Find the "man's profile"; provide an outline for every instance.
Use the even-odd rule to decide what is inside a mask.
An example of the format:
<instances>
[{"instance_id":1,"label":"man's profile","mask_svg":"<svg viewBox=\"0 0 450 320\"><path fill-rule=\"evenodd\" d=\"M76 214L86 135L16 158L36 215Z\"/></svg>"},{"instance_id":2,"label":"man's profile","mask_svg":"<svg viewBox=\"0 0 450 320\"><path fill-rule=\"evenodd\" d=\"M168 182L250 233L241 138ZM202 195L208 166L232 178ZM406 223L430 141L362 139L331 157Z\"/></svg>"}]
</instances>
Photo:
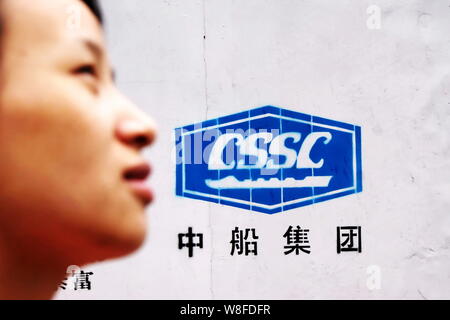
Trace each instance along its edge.
<instances>
[{"instance_id":1,"label":"man's profile","mask_svg":"<svg viewBox=\"0 0 450 320\"><path fill-rule=\"evenodd\" d=\"M145 239L146 227L145 208L152 200L152 193L144 183L150 172L150 167L142 158L141 151L154 141L155 129L151 119L119 93L115 85L104 42L101 14L95 1L81 0L0 0L1 41L0 54L0 299L49 299L54 295L69 265L80 265L125 255L139 248ZM80 23L74 27L68 27L67 8L76 8L80 14Z\"/></svg>"}]
</instances>

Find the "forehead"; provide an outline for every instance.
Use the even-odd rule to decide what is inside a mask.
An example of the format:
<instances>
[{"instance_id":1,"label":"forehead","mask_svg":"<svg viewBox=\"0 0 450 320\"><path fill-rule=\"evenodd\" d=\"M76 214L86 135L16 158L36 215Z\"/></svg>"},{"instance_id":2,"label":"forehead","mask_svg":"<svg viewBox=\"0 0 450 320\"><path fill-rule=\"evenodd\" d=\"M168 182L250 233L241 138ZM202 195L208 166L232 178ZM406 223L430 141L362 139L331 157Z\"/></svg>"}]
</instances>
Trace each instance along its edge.
<instances>
[{"instance_id":1,"label":"forehead","mask_svg":"<svg viewBox=\"0 0 450 320\"><path fill-rule=\"evenodd\" d=\"M102 28L98 20L86 5L81 0L2 0L0 5L1 9L3 34L4 41L8 41L11 45L29 46L38 44L45 45L53 44L66 41L71 41L84 38L103 44L103 35Z\"/></svg>"}]
</instances>

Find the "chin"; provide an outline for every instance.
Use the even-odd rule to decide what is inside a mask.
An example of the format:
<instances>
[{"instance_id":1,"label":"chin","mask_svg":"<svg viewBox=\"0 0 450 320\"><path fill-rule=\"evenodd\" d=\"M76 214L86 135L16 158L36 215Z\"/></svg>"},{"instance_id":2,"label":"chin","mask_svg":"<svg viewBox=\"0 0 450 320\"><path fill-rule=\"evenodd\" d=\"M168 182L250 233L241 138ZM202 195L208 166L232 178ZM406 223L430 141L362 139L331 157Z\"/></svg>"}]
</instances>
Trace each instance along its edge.
<instances>
[{"instance_id":1,"label":"chin","mask_svg":"<svg viewBox=\"0 0 450 320\"><path fill-rule=\"evenodd\" d=\"M124 257L136 252L139 248L140 249L145 241L145 237L140 237L142 238L127 239L127 241L113 242L108 241L108 245L105 245L105 241L101 241L102 244L96 243L97 248L91 251L90 255L83 258L82 264L86 264Z\"/></svg>"},{"instance_id":2,"label":"chin","mask_svg":"<svg viewBox=\"0 0 450 320\"><path fill-rule=\"evenodd\" d=\"M102 232L98 232L89 235L86 245L87 250L83 250L86 255L82 258L85 260L83 264L92 263L126 256L132 254L142 247L147 237L147 229L145 224L135 224L134 226L126 228L122 224L120 229L110 230L105 230Z\"/></svg>"},{"instance_id":3,"label":"chin","mask_svg":"<svg viewBox=\"0 0 450 320\"><path fill-rule=\"evenodd\" d=\"M146 228L142 227L136 230L127 230L117 238L113 237L113 242L109 243L108 247L109 247L115 252L110 258L115 258L128 255L133 253L142 247L146 239Z\"/></svg>"}]
</instances>

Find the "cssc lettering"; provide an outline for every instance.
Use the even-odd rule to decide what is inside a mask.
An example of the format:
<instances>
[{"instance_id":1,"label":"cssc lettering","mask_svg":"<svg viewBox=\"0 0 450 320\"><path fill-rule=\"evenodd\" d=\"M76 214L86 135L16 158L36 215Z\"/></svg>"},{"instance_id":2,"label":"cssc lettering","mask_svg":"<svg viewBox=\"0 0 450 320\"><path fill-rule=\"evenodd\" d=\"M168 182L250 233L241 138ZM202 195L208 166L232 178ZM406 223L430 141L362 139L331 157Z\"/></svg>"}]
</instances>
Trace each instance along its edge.
<instances>
[{"instance_id":1,"label":"cssc lettering","mask_svg":"<svg viewBox=\"0 0 450 320\"><path fill-rule=\"evenodd\" d=\"M298 152L294 149L286 147L286 140L292 139L294 144L300 141L302 133L294 132L289 132L278 135L274 137L272 133L268 132L253 133L246 138L242 134L234 133L229 133L219 136L211 150L208 161L208 170L252 169L274 169L291 168L295 165L297 169L308 168L321 168L325 160L321 159L316 163L311 159L310 154L312 149L319 139L324 138L323 143L328 144L332 138L331 132L313 132L308 134L305 138ZM222 156L223 152L228 144L235 139L235 144L238 148L239 152L242 156L252 156L257 158L254 164L245 164L244 159L240 159L237 163L234 159L228 164L223 161ZM273 159L269 159L269 154L276 156L283 156L287 159L282 163L276 164ZM268 151L262 148L258 148L257 144L260 139L269 146Z\"/></svg>"}]
</instances>

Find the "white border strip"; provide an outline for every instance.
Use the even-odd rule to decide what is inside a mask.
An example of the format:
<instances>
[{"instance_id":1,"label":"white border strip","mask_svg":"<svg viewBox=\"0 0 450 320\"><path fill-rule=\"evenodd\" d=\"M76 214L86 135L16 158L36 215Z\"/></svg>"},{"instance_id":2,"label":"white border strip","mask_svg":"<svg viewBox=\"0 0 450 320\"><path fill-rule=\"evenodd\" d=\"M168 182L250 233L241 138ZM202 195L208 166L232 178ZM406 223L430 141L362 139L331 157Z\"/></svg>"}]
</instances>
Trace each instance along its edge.
<instances>
[{"instance_id":1,"label":"white border strip","mask_svg":"<svg viewBox=\"0 0 450 320\"><path fill-rule=\"evenodd\" d=\"M319 126L324 128L336 130L345 132L350 133L355 132L350 130L342 128L329 125L315 123L311 121L307 121L288 117L279 115L271 114L264 114L261 115L250 117L243 119L230 122L222 124L214 125L207 127L203 128L199 128L188 132L182 132L183 136L199 132L218 128L222 127L236 124L248 121L260 119L268 117L273 117L281 119L293 121L302 123L310 125ZM181 131L184 129L180 127Z\"/></svg>"},{"instance_id":2,"label":"white border strip","mask_svg":"<svg viewBox=\"0 0 450 320\"><path fill-rule=\"evenodd\" d=\"M194 195L220 200L224 200L226 201L239 203L248 205L252 207L260 207L266 209L274 209L288 205L319 198L331 195L338 193L352 190L356 191L353 185L352 187L331 191L327 193L321 194L318 196L313 196L299 199L275 205L266 205L243 200L214 195L193 191L187 190L183 193L188 193Z\"/></svg>"}]
</instances>

